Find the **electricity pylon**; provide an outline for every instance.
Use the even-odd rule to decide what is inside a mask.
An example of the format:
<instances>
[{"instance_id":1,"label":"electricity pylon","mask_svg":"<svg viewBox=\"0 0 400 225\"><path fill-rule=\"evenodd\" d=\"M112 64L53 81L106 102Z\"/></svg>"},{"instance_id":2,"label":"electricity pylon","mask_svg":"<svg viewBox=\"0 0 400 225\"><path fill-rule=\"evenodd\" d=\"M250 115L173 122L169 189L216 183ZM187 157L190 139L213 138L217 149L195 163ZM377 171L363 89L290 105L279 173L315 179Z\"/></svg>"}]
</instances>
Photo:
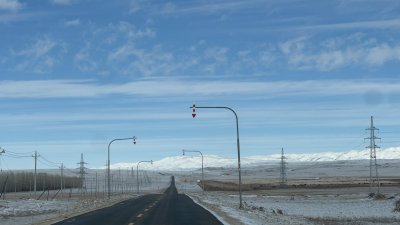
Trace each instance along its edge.
<instances>
[{"instance_id":1,"label":"electricity pylon","mask_svg":"<svg viewBox=\"0 0 400 225\"><path fill-rule=\"evenodd\" d=\"M281 155L280 172L280 186L285 187L286 187L287 183L286 166L287 162L286 164L286 157L284 156L284 152L283 147L281 151Z\"/></svg>"},{"instance_id":2,"label":"electricity pylon","mask_svg":"<svg viewBox=\"0 0 400 225\"><path fill-rule=\"evenodd\" d=\"M86 190L85 179L85 174L86 174L88 173L84 170L88 169L85 167L86 162L84 162L83 155L82 153L81 155L81 161L78 163L77 163L79 166L79 172L81 184L81 193L83 193L83 190Z\"/></svg>"},{"instance_id":3,"label":"electricity pylon","mask_svg":"<svg viewBox=\"0 0 400 225\"><path fill-rule=\"evenodd\" d=\"M382 138L380 138L375 136L375 131L379 129L374 126L373 121L373 116L371 116L371 122L370 127L365 130L371 131L370 132L370 137L364 139L369 139L370 141L370 145L365 148L370 148L370 169L369 186L369 190L370 194L380 194L380 184L378 172L378 167L376 155L376 149L380 147L375 144L375 140L380 139Z\"/></svg>"}]
</instances>

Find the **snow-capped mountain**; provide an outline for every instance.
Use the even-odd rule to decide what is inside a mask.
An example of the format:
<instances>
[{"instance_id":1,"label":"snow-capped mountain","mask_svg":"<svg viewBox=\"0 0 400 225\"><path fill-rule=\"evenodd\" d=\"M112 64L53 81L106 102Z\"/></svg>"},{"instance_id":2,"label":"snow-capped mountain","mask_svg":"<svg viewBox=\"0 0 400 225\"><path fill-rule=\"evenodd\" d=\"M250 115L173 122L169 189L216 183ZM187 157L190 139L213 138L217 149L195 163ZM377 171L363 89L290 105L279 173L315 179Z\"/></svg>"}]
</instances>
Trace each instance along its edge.
<instances>
[{"instance_id":1,"label":"snow-capped mountain","mask_svg":"<svg viewBox=\"0 0 400 225\"><path fill-rule=\"evenodd\" d=\"M364 160L369 159L369 149L364 150L354 150L346 152L329 152L306 154L286 154L287 161L290 162L327 161L350 160ZM148 163L140 164L140 168L145 169L170 170L184 170L201 168L201 156L174 156L172 157L167 157L160 160L154 161L152 165ZM241 164L243 167L250 166L264 165L270 163L276 164L276 161L280 160L281 154L273 154L271 155L266 155L246 157L241 157ZM237 167L237 158L227 158L214 155L204 155L204 167ZM400 159L400 147L394 147L377 151L377 159ZM123 169L132 167L136 168L137 162L131 163L118 163L110 165L112 169L117 169L119 168Z\"/></svg>"}]
</instances>

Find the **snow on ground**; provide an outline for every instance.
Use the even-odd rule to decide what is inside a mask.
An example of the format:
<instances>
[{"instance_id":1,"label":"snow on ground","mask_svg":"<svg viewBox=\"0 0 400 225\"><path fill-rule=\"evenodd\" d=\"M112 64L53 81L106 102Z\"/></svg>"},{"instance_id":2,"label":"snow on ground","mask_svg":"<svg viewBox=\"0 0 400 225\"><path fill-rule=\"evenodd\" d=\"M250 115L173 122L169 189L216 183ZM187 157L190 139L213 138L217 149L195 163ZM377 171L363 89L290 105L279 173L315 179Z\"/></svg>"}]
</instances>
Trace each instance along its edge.
<instances>
[{"instance_id":1,"label":"snow on ground","mask_svg":"<svg viewBox=\"0 0 400 225\"><path fill-rule=\"evenodd\" d=\"M220 216L231 225L251 224L258 225L286 225L290 224L297 225L390 225L400 225L400 213L393 211L395 207L395 201L400 200L400 186L382 186L381 191L390 199L382 200L375 200L368 198L369 190L367 186L363 187L330 188L326 189L294 188L252 191L243 193L244 209L239 211L239 197L237 192L207 192L203 194L197 182L201 177L201 171L182 171L176 175L177 188L180 193L186 193L206 208ZM288 178L289 183L295 180L311 183L316 179L331 178L326 181L335 182L346 178L363 179L369 175L368 161L337 161L335 162L309 162L289 163ZM242 182L247 183L268 183L275 182L279 177L279 164L250 167L242 169ZM235 168L206 168L205 173L206 179L236 182L238 175ZM398 179L399 160L382 160L380 174L388 179Z\"/></svg>"},{"instance_id":2,"label":"snow on ground","mask_svg":"<svg viewBox=\"0 0 400 225\"><path fill-rule=\"evenodd\" d=\"M329 196L327 195L296 196L293 198L290 196L277 196L243 195L244 207L243 211L239 209L239 196L234 194L225 192L210 192L205 195L198 193L192 193L189 195L206 207L221 214L225 214L237 220L237 224L250 224L254 225L263 224L279 225L288 224L319 224L318 221L331 221L331 224L354 224L351 222L364 222L360 224L400 224L400 213L393 211L396 199L400 199L400 195L393 199L381 200L368 199L365 195L344 195L340 196L334 195Z\"/></svg>"},{"instance_id":3,"label":"snow on ground","mask_svg":"<svg viewBox=\"0 0 400 225\"><path fill-rule=\"evenodd\" d=\"M58 212L68 210L68 208L76 206L79 203L75 201L48 201L29 199L24 200L0 200L0 217L6 218L11 217L28 216L42 214L47 213Z\"/></svg>"},{"instance_id":4,"label":"snow on ground","mask_svg":"<svg viewBox=\"0 0 400 225\"><path fill-rule=\"evenodd\" d=\"M107 195L105 180L99 182L100 185L96 185L97 171L93 170L88 173L85 181L86 191L83 196L79 189L67 190L63 193L58 194L56 199L51 201L31 199L32 197L30 192L6 193L6 200L0 200L0 225L50 224L45 221L60 220L64 218L100 208L122 201L126 199L138 196L136 183L138 179L132 179L129 173L124 179L114 181L111 186L112 190L112 196L110 200L107 199ZM148 172L148 179L139 179L139 188L140 195L148 193L161 193L169 186L171 174L164 174L152 172ZM54 196L56 192L50 190L50 196ZM68 197L70 193L73 197ZM46 200L46 197L41 198Z\"/></svg>"},{"instance_id":5,"label":"snow on ground","mask_svg":"<svg viewBox=\"0 0 400 225\"><path fill-rule=\"evenodd\" d=\"M115 195L109 200L105 198L73 198L69 200L54 200L50 201L29 199L22 199L0 200L0 224L9 225L16 225L35 224L46 220L50 221L64 218L64 217L82 213L107 206L129 198L136 197L136 194L132 195L124 194L126 195ZM43 225L47 223L39 223Z\"/></svg>"}]
</instances>

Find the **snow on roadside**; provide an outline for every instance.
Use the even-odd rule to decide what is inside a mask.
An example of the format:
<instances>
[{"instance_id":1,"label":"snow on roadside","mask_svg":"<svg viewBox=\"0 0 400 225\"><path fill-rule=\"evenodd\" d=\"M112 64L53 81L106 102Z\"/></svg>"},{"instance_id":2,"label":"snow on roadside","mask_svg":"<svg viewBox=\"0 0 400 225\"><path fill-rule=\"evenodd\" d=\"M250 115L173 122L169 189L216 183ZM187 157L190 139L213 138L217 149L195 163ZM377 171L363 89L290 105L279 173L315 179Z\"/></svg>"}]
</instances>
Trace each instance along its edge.
<instances>
[{"instance_id":1,"label":"snow on roadside","mask_svg":"<svg viewBox=\"0 0 400 225\"><path fill-rule=\"evenodd\" d=\"M326 219L338 221L348 220L367 221L377 221L381 220L390 221L400 221L400 213L393 211L396 198L381 201L369 199L361 195L346 195L336 196L332 195L320 196L316 195L310 196L296 196L293 198L289 196L269 196L243 195L244 205L244 210L238 209L238 196L222 192L210 192L205 195L191 193L191 195L201 203L225 214L241 222L237 224L269 224L276 225L291 224L295 225L302 224L313 224L312 219Z\"/></svg>"},{"instance_id":2,"label":"snow on roadside","mask_svg":"<svg viewBox=\"0 0 400 225\"><path fill-rule=\"evenodd\" d=\"M28 199L26 200L0 200L0 217L6 218L9 217L16 217L36 215L40 214L56 212L68 210L69 207L72 207L77 204L77 202L59 201L48 201Z\"/></svg>"},{"instance_id":3,"label":"snow on roadside","mask_svg":"<svg viewBox=\"0 0 400 225\"><path fill-rule=\"evenodd\" d=\"M77 199L77 198L69 200L56 200L50 201L29 199L7 200L0 200L0 224L15 225L35 224L41 222L40 224L50 224L50 221L56 221L71 216L76 215L100 208L122 201L129 198L135 197L138 195L115 195L109 200L106 198L102 198L94 199L96 198Z\"/></svg>"},{"instance_id":4,"label":"snow on roadside","mask_svg":"<svg viewBox=\"0 0 400 225\"><path fill-rule=\"evenodd\" d=\"M267 208L261 207L256 208L245 203L244 205L244 209L239 209L239 198L236 196L226 194L228 193L218 192L210 192L205 195L190 193L191 197L193 198L202 205L209 210L217 214L232 225L245 225L249 224L256 225L263 225L267 224L280 225L301 225L308 224L314 224L304 218L297 216L281 215L276 211L268 210Z\"/></svg>"}]
</instances>

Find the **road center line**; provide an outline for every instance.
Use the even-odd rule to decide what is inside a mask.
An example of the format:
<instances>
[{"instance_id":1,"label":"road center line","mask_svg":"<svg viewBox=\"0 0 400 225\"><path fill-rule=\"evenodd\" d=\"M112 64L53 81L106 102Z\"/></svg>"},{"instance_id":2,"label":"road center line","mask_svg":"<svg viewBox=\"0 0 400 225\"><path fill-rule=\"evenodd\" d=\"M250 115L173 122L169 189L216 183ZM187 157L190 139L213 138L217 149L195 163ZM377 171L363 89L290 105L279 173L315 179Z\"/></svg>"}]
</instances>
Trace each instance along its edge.
<instances>
[{"instance_id":1,"label":"road center line","mask_svg":"<svg viewBox=\"0 0 400 225\"><path fill-rule=\"evenodd\" d=\"M139 214L138 216L137 214L137 218L139 218L143 216L143 214Z\"/></svg>"}]
</instances>

